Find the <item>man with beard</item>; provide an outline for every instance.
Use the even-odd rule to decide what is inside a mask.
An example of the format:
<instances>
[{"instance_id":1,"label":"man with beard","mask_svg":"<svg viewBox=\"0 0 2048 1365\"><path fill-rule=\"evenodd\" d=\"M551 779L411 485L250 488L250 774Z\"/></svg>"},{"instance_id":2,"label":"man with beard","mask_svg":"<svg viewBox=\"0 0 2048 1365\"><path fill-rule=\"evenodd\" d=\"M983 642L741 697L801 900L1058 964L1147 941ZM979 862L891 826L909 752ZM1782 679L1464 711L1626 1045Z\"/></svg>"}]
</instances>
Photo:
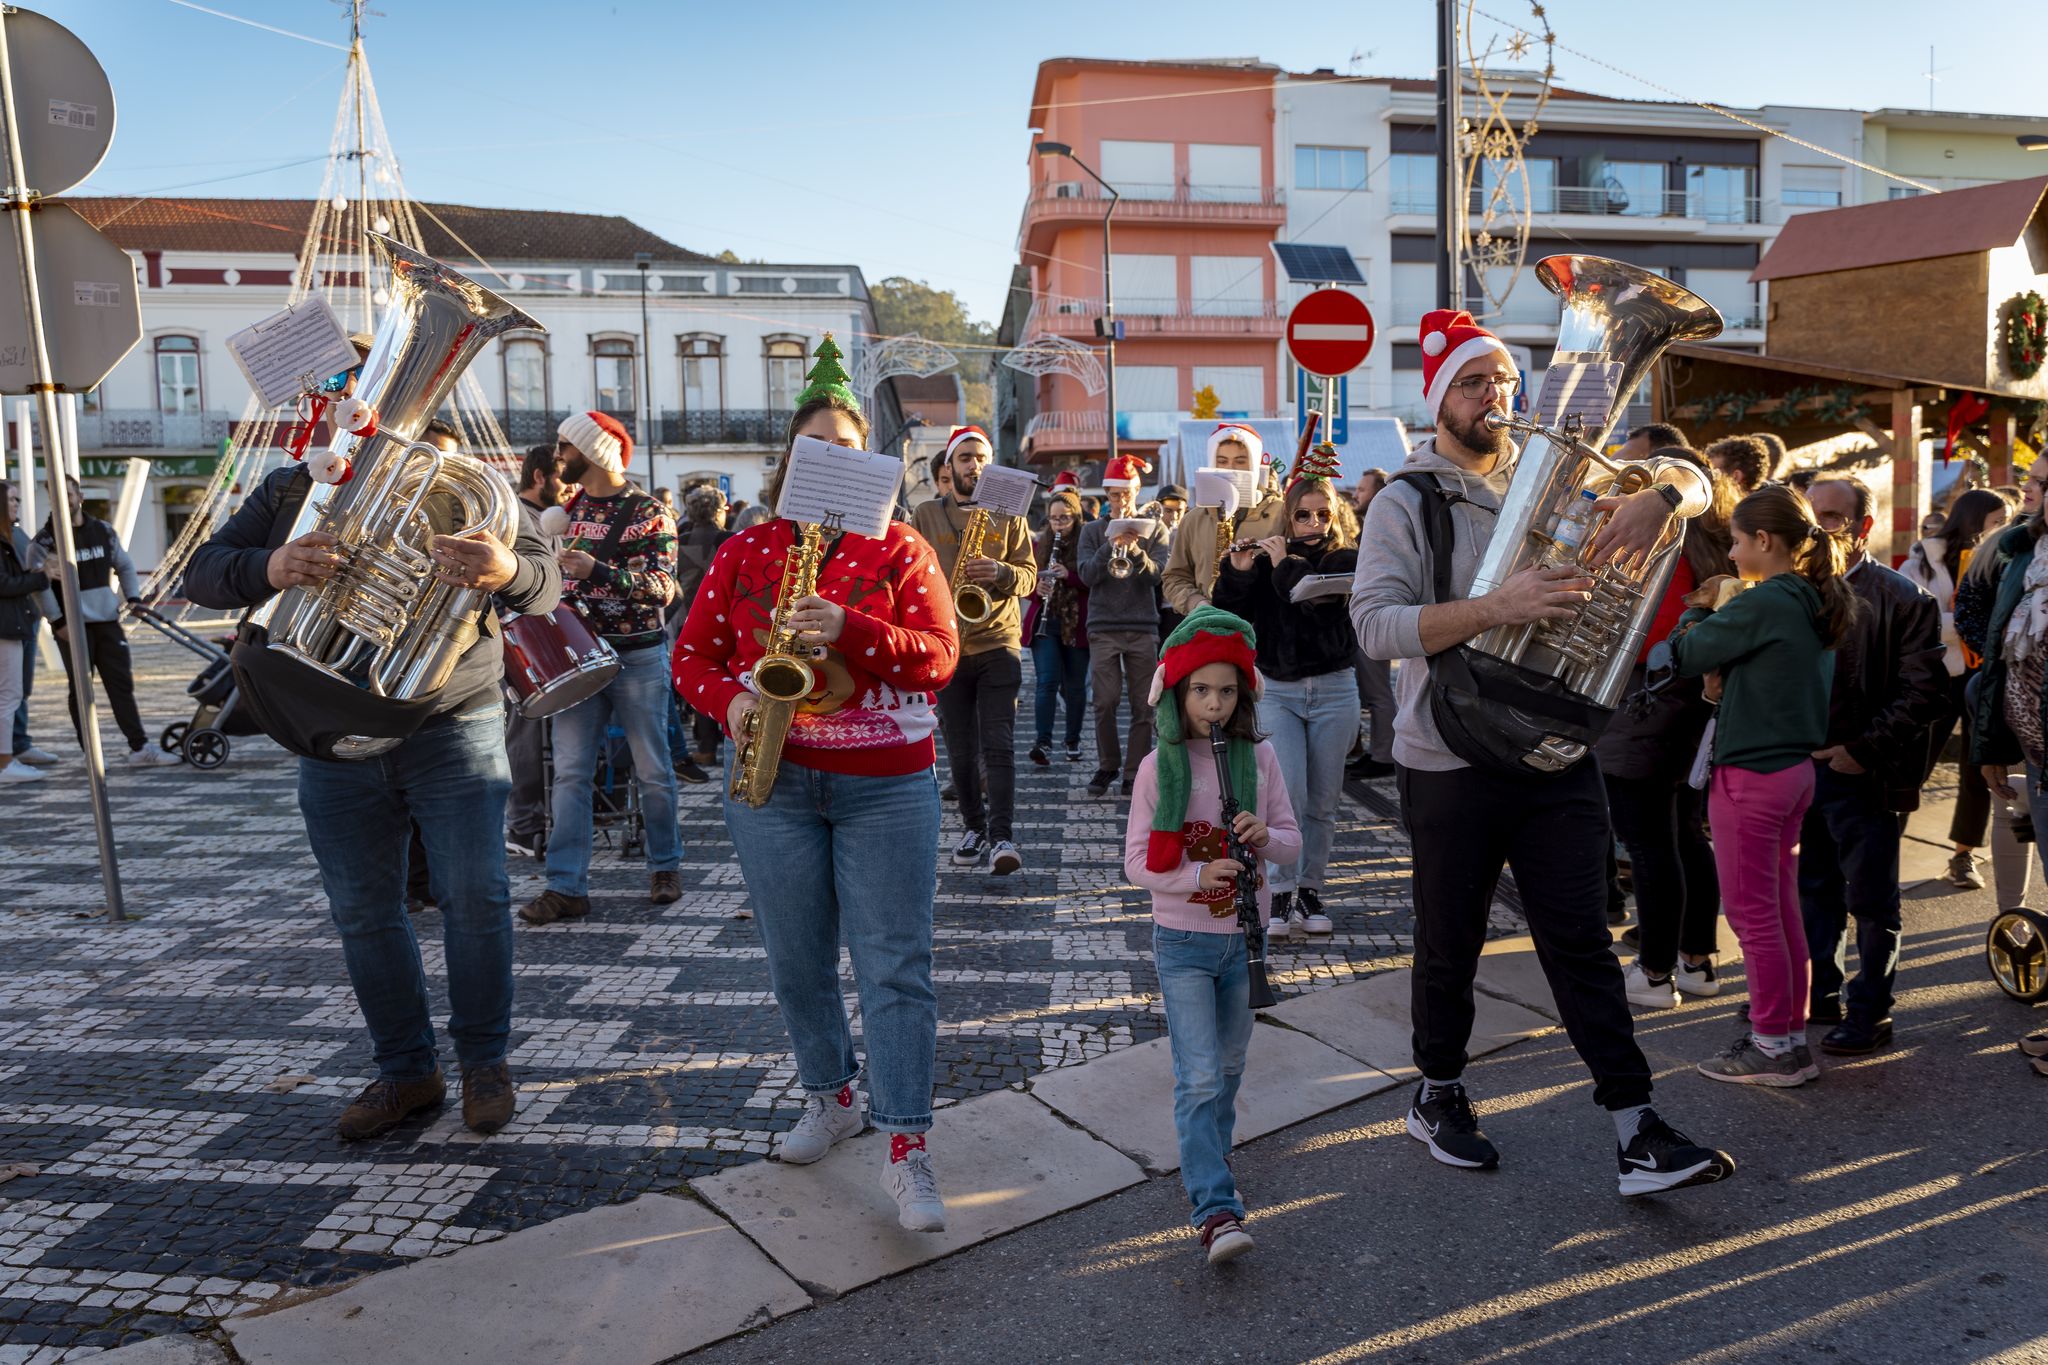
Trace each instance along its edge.
<instances>
[{"instance_id":1,"label":"man with beard","mask_svg":"<svg viewBox=\"0 0 2048 1365\"><path fill-rule=\"evenodd\" d=\"M1595 1077L1595 1098L1614 1120L1621 1194L1639 1196L1731 1176L1733 1159L1688 1140L1650 1109L1651 1070L1638 1046L1604 910L1609 823L1599 763L1591 754L1558 774L1507 775L1469 764L1440 734L1431 709L1432 659L1496 627L1572 617L1592 584L1579 570L1526 567L1481 598L1467 596L1510 484L1517 452L1506 434L1485 424L1489 413L1507 414L1520 379L1507 347L1462 312L1427 313L1420 328L1425 401L1436 419L1435 435L1415 448L1392 484L1372 501L1356 567L1350 611L1360 644L1372 658L1406 660L1397 678L1394 756L1412 860L1411 888L1416 918L1412 996L1414 1062L1421 1076L1405 1125L1438 1161L1458 1168L1493 1169L1500 1155L1481 1132L1461 1081L1474 1014L1473 980L1487 931L1488 909L1503 865L1512 867L1540 963L1571 1041ZM1609 516L1586 550L1588 565L1648 552L1679 508L1703 509L1707 493L1698 471L1679 460L1650 464L1656 486L1599 505ZM1449 537L1449 592L1437 593L1432 524Z\"/></svg>"},{"instance_id":2,"label":"man with beard","mask_svg":"<svg viewBox=\"0 0 2048 1365\"><path fill-rule=\"evenodd\" d=\"M1160 578L1166 605L1182 618L1208 602L1218 573L1218 517L1224 514L1219 507L1197 505L1181 518L1172 539L1167 564ZM1255 430L1243 423L1221 422L1208 438L1207 451L1210 468L1258 472L1258 491L1255 503L1232 514L1232 541L1261 540L1287 531L1281 523L1281 495L1268 476L1263 442Z\"/></svg>"},{"instance_id":3,"label":"man with beard","mask_svg":"<svg viewBox=\"0 0 2048 1365\"><path fill-rule=\"evenodd\" d=\"M938 707L965 833L951 858L957 866L976 866L986 859L993 874L1006 876L1022 868L1022 856L1013 839L1015 714L1021 685L1021 620L1018 601L1037 590L1036 560L1025 517L995 516L981 554L959 567L958 578L982 586L994 607L982 623L959 622L960 661L950 681L938 694ZM992 445L980 427L955 427L935 462L950 471L953 492L918 505L912 525L937 552L940 567L951 583L981 472L993 457Z\"/></svg>"},{"instance_id":4,"label":"man with beard","mask_svg":"<svg viewBox=\"0 0 2048 1365\"><path fill-rule=\"evenodd\" d=\"M1153 747L1154 725L1150 689L1160 652L1158 585L1170 545L1165 531L1155 523L1147 533L1110 534L1116 519L1136 519L1140 481L1151 467L1135 457L1119 455L1106 469L1102 479L1109 496L1108 517L1083 526L1078 545L1079 573L1087 589L1087 640L1098 767L1086 788L1092 797L1102 797L1121 774L1121 794L1132 794L1139 765ZM1128 747L1120 744L1117 721L1120 703L1129 705ZM1119 560L1126 572L1117 577Z\"/></svg>"},{"instance_id":5,"label":"man with beard","mask_svg":"<svg viewBox=\"0 0 2048 1365\"><path fill-rule=\"evenodd\" d=\"M595 411L572 415L558 430L562 480L578 489L567 505L568 528L558 552L565 598L578 602L620 658L621 669L603 690L553 716L552 830L546 848L547 888L518 912L529 925L584 918L589 914L589 866L593 833L592 786L600 747L612 722L618 722L630 747L645 829L651 903L664 906L679 899L681 850L676 785L669 747L669 684L665 650L664 611L675 593L676 526L663 504L629 482L625 474L633 452L632 438L615 418Z\"/></svg>"},{"instance_id":6,"label":"man with beard","mask_svg":"<svg viewBox=\"0 0 2048 1365\"><path fill-rule=\"evenodd\" d=\"M542 755L544 722L526 718L513 709L507 715L506 741L512 781L507 808L507 852L523 853L537 859L545 856L546 799L547 793ZM522 524L530 513L534 519L562 502L560 461L553 445L533 446L523 458L518 497L523 506Z\"/></svg>"}]
</instances>

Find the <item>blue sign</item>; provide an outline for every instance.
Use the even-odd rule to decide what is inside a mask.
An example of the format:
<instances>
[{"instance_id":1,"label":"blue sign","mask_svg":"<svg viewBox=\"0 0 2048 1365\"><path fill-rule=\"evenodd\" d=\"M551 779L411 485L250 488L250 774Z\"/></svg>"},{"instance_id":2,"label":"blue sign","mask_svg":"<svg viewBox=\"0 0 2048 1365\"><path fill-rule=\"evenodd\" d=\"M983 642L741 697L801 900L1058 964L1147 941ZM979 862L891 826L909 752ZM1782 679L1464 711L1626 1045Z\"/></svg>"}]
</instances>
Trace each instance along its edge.
<instances>
[{"instance_id":1,"label":"blue sign","mask_svg":"<svg viewBox=\"0 0 2048 1365\"><path fill-rule=\"evenodd\" d=\"M1348 399L1348 376L1340 376L1336 381L1336 393L1333 413L1327 415L1318 439L1339 446L1346 444L1349 438ZM1295 387L1296 433L1297 444L1307 420L1307 414L1312 407L1321 409L1323 382L1317 379L1311 396L1311 377L1297 366Z\"/></svg>"}]
</instances>

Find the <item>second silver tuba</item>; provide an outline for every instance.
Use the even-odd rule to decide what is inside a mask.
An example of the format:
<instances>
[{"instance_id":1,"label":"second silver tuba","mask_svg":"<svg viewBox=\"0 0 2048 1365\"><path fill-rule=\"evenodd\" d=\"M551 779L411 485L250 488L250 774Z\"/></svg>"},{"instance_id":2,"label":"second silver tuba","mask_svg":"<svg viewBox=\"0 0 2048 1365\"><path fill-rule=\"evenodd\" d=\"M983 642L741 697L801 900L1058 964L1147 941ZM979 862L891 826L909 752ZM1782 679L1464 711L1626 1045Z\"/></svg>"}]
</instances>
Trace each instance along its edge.
<instances>
[{"instance_id":1,"label":"second silver tuba","mask_svg":"<svg viewBox=\"0 0 2048 1365\"><path fill-rule=\"evenodd\" d=\"M327 759L365 759L391 750L415 729L465 650L476 640L489 595L437 579L428 549L434 536L485 532L510 546L519 527L514 496L505 478L473 456L441 450L418 439L486 343L508 330L541 328L518 308L450 268L392 239L372 234L392 266L391 297L352 395L366 404L375 424L361 435L337 431L331 450L349 461L352 473L341 484L314 484L288 536L291 540L317 530L333 535L342 564L326 582L280 591L250 616L253 639L237 648L237 674L267 732L296 752Z\"/></svg>"},{"instance_id":2,"label":"second silver tuba","mask_svg":"<svg viewBox=\"0 0 2048 1365\"><path fill-rule=\"evenodd\" d=\"M1593 530L1592 501L1666 482L1679 492L1678 518L1694 517L1708 505L1708 481L1695 464L1670 457L1637 462L1615 460L1599 449L1638 386L1670 343L1718 336L1723 323L1715 308L1682 287L1639 267L1594 256L1558 255L1538 262L1535 276L1564 302L1557 347L1546 377L1545 407L1552 385L1571 373L1587 380L1596 400L1590 405L1570 404L1551 427L1492 413L1487 424L1527 437L1469 596L1483 597L1524 567L1576 565ZM1582 759L1621 699L1648 628L1661 602L1681 547L1683 521L1673 521L1648 557L1591 571L1590 599L1569 619L1493 628L1446 656L1432 708L1447 742L1466 759L1524 773L1559 772Z\"/></svg>"}]
</instances>

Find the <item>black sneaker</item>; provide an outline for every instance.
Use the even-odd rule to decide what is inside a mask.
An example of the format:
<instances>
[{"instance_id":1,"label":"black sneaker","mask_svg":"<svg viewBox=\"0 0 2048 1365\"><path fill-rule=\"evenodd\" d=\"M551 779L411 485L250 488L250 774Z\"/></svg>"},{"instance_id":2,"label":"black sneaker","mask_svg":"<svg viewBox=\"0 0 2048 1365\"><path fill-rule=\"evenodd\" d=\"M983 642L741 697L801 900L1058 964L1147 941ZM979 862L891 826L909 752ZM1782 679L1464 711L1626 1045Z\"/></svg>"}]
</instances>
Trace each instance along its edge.
<instances>
[{"instance_id":1,"label":"black sneaker","mask_svg":"<svg viewBox=\"0 0 2048 1365\"><path fill-rule=\"evenodd\" d=\"M969 831L963 838L952 854L952 860L956 865L969 866L979 864L987 854L990 844L983 832Z\"/></svg>"},{"instance_id":2,"label":"black sneaker","mask_svg":"<svg viewBox=\"0 0 2048 1365\"><path fill-rule=\"evenodd\" d=\"M1498 1150L1481 1133L1467 1094L1461 1084L1439 1087L1427 1101L1423 1099L1424 1086L1419 1083L1405 1125L1410 1136L1427 1144L1433 1158L1444 1164L1467 1169L1495 1169L1499 1160Z\"/></svg>"},{"instance_id":3,"label":"black sneaker","mask_svg":"<svg viewBox=\"0 0 2048 1365\"><path fill-rule=\"evenodd\" d=\"M1345 774L1347 778L1366 781L1379 780L1393 776L1396 768L1392 763L1377 761L1368 757L1357 760L1346 765Z\"/></svg>"},{"instance_id":4,"label":"black sneaker","mask_svg":"<svg viewBox=\"0 0 2048 1365\"><path fill-rule=\"evenodd\" d=\"M702 784L710 781L710 776L705 770L692 760L686 758L672 766L676 777L683 781L693 784Z\"/></svg>"},{"instance_id":5,"label":"black sneaker","mask_svg":"<svg viewBox=\"0 0 2048 1365\"><path fill-rule=\"evenodd\" d=\"M1091 777L1087 785L1087 791L1090 796L1099 798L1106 795L1110 785L1117 780L1117 774L1112 770L1098 770Z\"/></svg>"},{"instance_id":6,"label":"black sneaker","mask_svg":"<svg viewBox=\"0 0 2048 1365\"><path fill-rule=\"evenodd\" d=\"M1077 745L1067 746L1066 753L1067 761L1071 763L1078 763L1082 761L1082 753L1081 748Z\"/></svg>"},{"instance_id":7,"label":"black sneaker","mask_svg":"<svg viewBox=\"0 0 2048 1365\"><path fill-rule=\"evenodd\" d=\"M1724 1180L1735 1173L1735 1163L1728 1154L1695 1143L1652 1112L1645 1115L1633 1140L1625 1147L1618 1147L1619 1192L1628 1198Z\"/></svg>"},{"instance_id":8,"label":"black sneaker","mask_svg":"<svg viewBox=\"0 0 2048 1365\"><path fill-rule=\"evenodd\" d=\"M1866 1055L1889 1045L1893 1036L1893 1024L1891 1018L1872 1019L1861 1012L1851 1011L1841 1024L1829 1031L1821 1040L1821 1050L1831 1055Z\"/></svg>"},{"instance_id":9,"label":"black sneaker","mask_svg":"<svg viewBox=\"0 0 2048 1365\"><path fill-rule=\"evenodd\" d=\"M1030 761L1037 766L1050 766L1050 759L1046 751L1045 744L1034 744L1029 753Z\"/></svg>"},{"instance_id":10,"label":"black sneaker","mask_svg":"<svg viewBox=\"0 0 2048 1365\"><path fill-rule=\"evenodd\" d=\"M1121 795L1128 797L1134 793L1135 781L1135 776L1127 776L1121 779L1120 788Z\"/></svg>"}]
</instances>

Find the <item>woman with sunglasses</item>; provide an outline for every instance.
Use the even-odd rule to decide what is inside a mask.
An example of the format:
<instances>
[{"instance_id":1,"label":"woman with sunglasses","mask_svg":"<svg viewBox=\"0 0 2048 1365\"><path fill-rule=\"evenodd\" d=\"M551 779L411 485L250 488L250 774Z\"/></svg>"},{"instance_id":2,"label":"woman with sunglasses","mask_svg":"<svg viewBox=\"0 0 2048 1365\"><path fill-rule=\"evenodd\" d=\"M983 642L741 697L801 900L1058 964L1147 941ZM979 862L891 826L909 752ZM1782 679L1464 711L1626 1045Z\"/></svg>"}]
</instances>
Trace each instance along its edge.
<instances>
[{"instance_id":1,"label":"woman with sunglasses","mask_svg":"<svg viewBox=\"0 0 2048 1365\"><path fill-rule=\"evenodd\" d=\"M1298 460L1281 501L1281 531L1227 557L1214 586L1214 605L1248 619L1255 627L1257 664L1264 681L1256 712L1259 728L1271 740L1303 831L1300 861L1272 868L1272 935L1278 939L1330 933L1334 927L1321 902L1347 754L1359 727L1358 693L1353 666L1357 645L1347 606L1357 551L1357 522L1349 502L1331 484L1338 467L1335 449L1325 443Z\"/></svg>"}]
</instances>

